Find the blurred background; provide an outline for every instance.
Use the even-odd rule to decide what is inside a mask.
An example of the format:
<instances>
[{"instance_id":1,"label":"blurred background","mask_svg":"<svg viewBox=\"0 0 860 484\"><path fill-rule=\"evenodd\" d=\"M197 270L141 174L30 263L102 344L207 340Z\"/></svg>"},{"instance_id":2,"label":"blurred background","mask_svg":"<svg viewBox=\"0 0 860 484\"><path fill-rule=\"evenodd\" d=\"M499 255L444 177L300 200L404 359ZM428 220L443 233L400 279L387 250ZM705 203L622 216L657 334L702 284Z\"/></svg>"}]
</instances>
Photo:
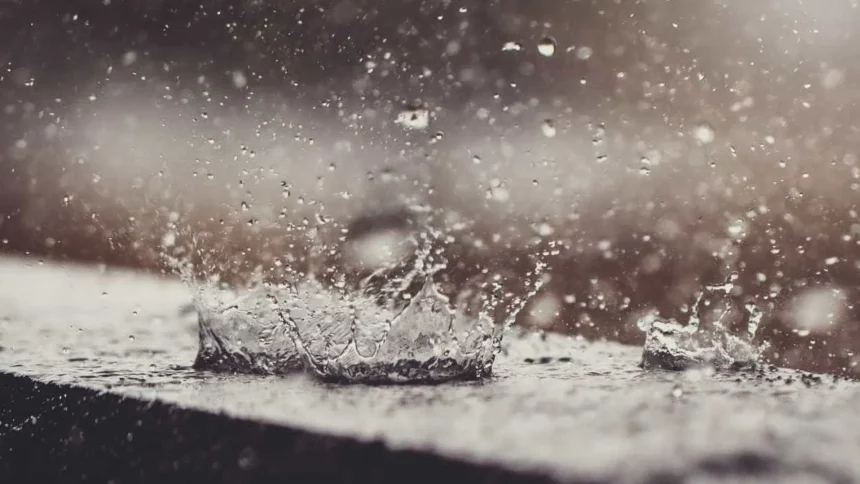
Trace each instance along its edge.
<instances>
[{"instance_id":1,"label":"blurred background","mask_svg":"<svg viewBox=\"0 0 860 484\"><path fill-rule=\"evenodd\" d=\"M318 241L377 233L381 244L409 225L409 206L429 206L457 241L448 248L463 281L476 266L526 273L535 246L553 248L545 255L551 279L520 317L520 324L597 339L641 343L635 320L652 311L684 321L697 291L736 272L740 277L731 296L739 308L752 301L767 314L757 338L772 343L766 358L779 365L850 375L860 374L860 159L860 54L858 1L598 0L326 0L322 1L252 0L0 0L0 252L166 271L165 254L191 258L208 275L239 283L256 271L304 270L320 259L345 260L320 251Z\"/></svg>"}]
</instances>

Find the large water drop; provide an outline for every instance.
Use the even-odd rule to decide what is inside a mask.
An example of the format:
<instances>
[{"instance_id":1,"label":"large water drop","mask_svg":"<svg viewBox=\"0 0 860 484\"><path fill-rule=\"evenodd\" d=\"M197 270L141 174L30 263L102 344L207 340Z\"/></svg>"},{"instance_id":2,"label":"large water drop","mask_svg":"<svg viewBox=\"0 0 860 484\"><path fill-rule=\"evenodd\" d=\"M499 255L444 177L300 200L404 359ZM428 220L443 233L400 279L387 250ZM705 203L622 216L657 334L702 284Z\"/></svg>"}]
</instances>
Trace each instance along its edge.
<instances>
[{"instance_id":1,"label":"large water drop","mask_svg":"<svg viewBox=\"0 0 860 484\"><path fill-rule=\"evenodd\" d=\"M554 39L550 37L545 37L539 42L538 46L538 50L540 54L546 57L550 57L554 55L556 48L556 43Z\"/></svg>"}]
</instances>

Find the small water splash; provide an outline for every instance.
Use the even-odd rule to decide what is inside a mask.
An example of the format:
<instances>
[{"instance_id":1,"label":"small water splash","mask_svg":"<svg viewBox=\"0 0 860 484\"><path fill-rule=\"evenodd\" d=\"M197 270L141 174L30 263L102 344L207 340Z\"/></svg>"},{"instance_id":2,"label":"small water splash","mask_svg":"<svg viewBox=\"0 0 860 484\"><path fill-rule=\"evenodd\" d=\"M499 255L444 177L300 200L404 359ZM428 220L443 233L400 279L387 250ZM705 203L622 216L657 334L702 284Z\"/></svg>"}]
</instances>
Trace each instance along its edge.
<instances>
[{"instance_id":1,"label":"small water splash","mask_svg":"<svg viewBox=\"0 0 860 484\"><path fill-rule=\"evenodd\" d=\"M224 304L212 297L213 290L201 290L197 302L200 325L200 350L195 367L203 369L274 374L306 369L325 380L370 383L436 382L457 379L479 379L491 374L493 361L500 350L502 338L526 303L541 287L544 264L538 263L522 282L523 286L515 291L503 286L507 280L499 274L489 274L471 291L462 293L453 301L442 293L434 276L447 267L438 246L442 234L426 231L416 235L414 257L396 267L379 268L353 288L324 284L310 276L296 285L264 285ZM506 314L502 321L494 321L493 314Z\"/></svg>"},{"instance_id":2,"label":"small water splash","mask_svg":"<svg viewBox=\"0 0 860 484\"><path fill-rule=\"evenodd\" d=\"M656 369L680 371L699 366L710 366L720 369L737 369L755 366L766 345L754 345L753 341L764 314L753 302L746 303L742 313L746 324L746 332L741 334L733 334L723 321L734 307L729 296L735 285L738 275L734 272L723 284L706 286L698 294L692 308L687 324L683 325L673 319L663 320L653 313L639 319L637 326L646 333L641 366L645 369ZM702 322L704 308L712 306L722 306L720 313L713 316L709 326L705 327Z\"/></svg>"}]
</instances>

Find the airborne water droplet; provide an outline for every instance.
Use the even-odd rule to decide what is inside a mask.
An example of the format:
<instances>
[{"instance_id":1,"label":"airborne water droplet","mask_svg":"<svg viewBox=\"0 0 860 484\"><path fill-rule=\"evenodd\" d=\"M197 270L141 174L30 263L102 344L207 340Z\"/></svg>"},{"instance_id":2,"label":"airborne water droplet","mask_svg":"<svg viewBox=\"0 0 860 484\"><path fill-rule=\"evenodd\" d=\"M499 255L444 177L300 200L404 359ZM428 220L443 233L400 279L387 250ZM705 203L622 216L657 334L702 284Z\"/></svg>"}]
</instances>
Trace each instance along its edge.
<instances>
[{"instance_id":1,"label":"airborne water droplet","mask_svg":"<svg viewBox=\"0 0 860 484\"><path fill-rule=\"evenodd\" d=\"M555 136L557 132L554 122L550 119L545 119L541 125L541 130L544 136L548 138L556 137Z\"/></svg>"},{"instance_id":2,"label":"airborne water droplet","mask_svg":"<svg viewBox=\"0 0 860 484\"><path fill-rule=\"evenodd\" d=\"M512 41L508 41L503 45L502 50L503 51L521 51L522 49L522 45L517 42Z\"/></svg>"},{"instance_id":3,"label":"airborne water droplet","mask_svg":"<svg viewBox=\"0 0 860 484\"><path fill-rule=\"evenodd\" d=\"M400 112L395 121L396 123L402 125L405 129L420 130L424 130L429 126L430 120L430 115L428 109L418 108L412 108Z\"/></svg>"},{"instance_id":4,"label":"airborne water droplet","mask_svg":"<svg viewBox=\"0 0 860 484\"><path fill-rule=\"evenodd\" d=\"M556 43L554 39L550 37L545 37L539 42L538 46L538 50L540 54L546 57L550 57L554 55L556 48Z\"/></svg>"},{"instance_id":5,"label":"airborne water droplet","mask_svg":"<svg viewBox=\"0 0 860 484\"><path fill-rule=\"evenodd\" d=\"M699 124L695 127L693 131L693 135L697 141L703 145L709 144L713 142L716 134L714 128L709 124L704 122Z\"/></svg>"},{"instance_id":6,"label":"airborne water droplet","mask_svg":"<svg viewBox=\"0 0 860 484\"><path fill-rule=\"evenodd\" d=\"M576 51L576 57L581 60L587 60L591 58L593 54L593 48L586 46L580 46Z\"/></svg>"},{"instance_id":7,"label":"airborne water droplet","mask_svg":"<svg viewBox=\"0 0 860 484\"><path fill-rule=\"evenodd\" d=\"M640 160L640 165L639 174L645 176L650 175L652 162L647 156L643 156Z\"/></svg>"},{"instance_id":8,"label":"airborne water droplet","mask_svg":"<svg viewBox=\"0 0 860 484\"><path fill-rule=\"evenodd\" d=\"M736 219L731 220L727 227L727 231L730 236L736 239L742 239L746 237L747 227L745 221L739 218L734 218Z\"/></svg>"},{"instance_id":9,"label":"airborne water droplet","mask_svg":"<svg viewBox=\"0 0 860 484\"><path fill-rule=\"evenodd\" d=\"M232 74L233 83L236 88L241 89L247 86L248 80L244 72L240 71L234 71Z\"/></svg>"}]
</instances>

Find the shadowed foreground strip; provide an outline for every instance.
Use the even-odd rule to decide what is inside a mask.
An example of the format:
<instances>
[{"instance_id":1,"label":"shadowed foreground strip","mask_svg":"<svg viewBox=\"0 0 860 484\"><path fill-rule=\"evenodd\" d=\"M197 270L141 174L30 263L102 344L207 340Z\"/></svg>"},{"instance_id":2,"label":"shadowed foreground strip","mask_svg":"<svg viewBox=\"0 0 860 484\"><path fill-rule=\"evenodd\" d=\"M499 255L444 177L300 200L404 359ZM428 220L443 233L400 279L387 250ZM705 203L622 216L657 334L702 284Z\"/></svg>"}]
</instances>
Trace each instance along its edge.
<instances>
[{"instance_id":1,"label":"shadowed foreground strip","mask_svg":"<svg viewBox=\"0 0 860 484\"><path fill-rule=\"evenodd\" d=\"M133 482L178 481L234 482L332 479L359 482L443 482L447 480L478 482L731 482L855 482L860 479L860 413L860 386L831 378L773 369L711 375L701 370L684 373L645 372L638 368L640 349L607 343L586 344L557 337L509 337L507 352L498 359L492 380L431 386L347 386L321 383L303 375L271 377L201 373L191 369L197 345L195 317L181 310L190 296L178 283L131 273L54 266L13 259L0 261L0 482L56 481Z\"/></svg>"}]
</instances>

